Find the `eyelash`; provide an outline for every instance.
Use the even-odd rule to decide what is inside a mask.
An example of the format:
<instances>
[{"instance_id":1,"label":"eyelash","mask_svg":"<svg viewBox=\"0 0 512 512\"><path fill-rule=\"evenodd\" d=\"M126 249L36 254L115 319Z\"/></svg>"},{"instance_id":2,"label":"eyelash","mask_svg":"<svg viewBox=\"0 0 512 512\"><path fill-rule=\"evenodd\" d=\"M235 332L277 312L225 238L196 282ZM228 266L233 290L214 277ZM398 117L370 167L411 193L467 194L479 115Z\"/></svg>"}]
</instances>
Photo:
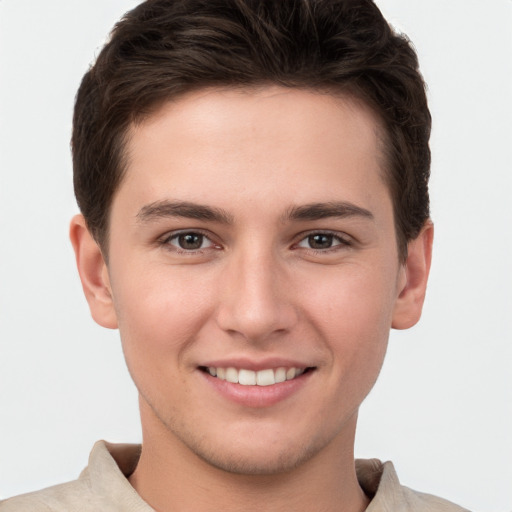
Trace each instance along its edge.
<instances>
[{"instance_id":1,"label":"eyelash","mask_svg":"<svg viewBox=\"0 0 512 512\"><path fill-rule=\"evenodd\" d=\"M199 255L204 253L204 251L212 248L217 250L222 247L211 240L211 235L200 230L183 230L166 235L160 240L159 244L168 248L172 245L172 250L179 254L188 255ZM312 232L302 233L298 242L293 244L292 249L302 248L313 254L323 254L335 252L344 248L353 246L353 241L346 235L341 235L340 233L328 231L310 231ZM201 237L201 246L206 240L210 243L208 247L193 249L185 249L171 242L176 241L181 237L189 236L191 235ZM299 244L309 241L311 243L311 238L320 236L328 237L332 245L326 248L303 247Z\"/></svg>"},{"instance_id":2,"label":"eyelash","mask_svg":"<svg viewBox=\"0 0 512 512\"><path fill-rule=\"evenodd\" d=\"M313 231L301 234L301 238L293 247L300 247L301 243L316 236L322 236L331 238L331 243L338 242L329 247L321 249L310 247L304 247L309 253L316 254L325 254L332 253L345 248L352 247L353 243L352 239L347 236L349 235L343 235L337 232L327 231Z\"/></svg>"},{"instance_id":3,"label":"eyelash","mask_svg":"<svg viewBox=\"0 0 512 512\"><path fill-rule=\"evenodd\" d=\"M217 249L220 247L211 240L211 235L200 230L184 230L176 232L169 234L162 238L159 242L160 245L168 248L172 245L172 250L179 254L192 255L203 254L204 250L213 248ZM180 237L184 237L188 235L193 235L197 236L202 237L201 244L205 241L209 241L210 245L205 248L191 249L185 249L176 245L171 242L177 239L178 241Z\"/></svg>"}]
</instances>

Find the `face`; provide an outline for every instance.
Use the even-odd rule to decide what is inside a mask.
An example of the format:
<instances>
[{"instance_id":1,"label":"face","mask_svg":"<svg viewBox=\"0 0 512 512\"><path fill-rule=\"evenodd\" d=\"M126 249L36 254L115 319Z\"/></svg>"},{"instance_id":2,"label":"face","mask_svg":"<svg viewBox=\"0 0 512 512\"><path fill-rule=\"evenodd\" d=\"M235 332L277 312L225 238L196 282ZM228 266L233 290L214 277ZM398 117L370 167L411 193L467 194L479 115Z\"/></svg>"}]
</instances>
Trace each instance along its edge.
<instances>
[{"instance_id":1,"label":"face","mask_svg":"<svg viewBox=\"0 0 512 512\"><path fill-rule=\"evenodd\" d=\"M375 382L384 357L389 332L406 279L406 270L399 262L390 195L384 183L377 121L369 110L350 100L304 91L271 87L258 90L210 90L194 93L164 107L130 132L127 173L112 203L107 284L129 369L139 391L145 435L162 435L181 444L214 466L237 472L268 473L287 470L314 457L352 442L358 407Z\"/></svg>"}]
</instances>

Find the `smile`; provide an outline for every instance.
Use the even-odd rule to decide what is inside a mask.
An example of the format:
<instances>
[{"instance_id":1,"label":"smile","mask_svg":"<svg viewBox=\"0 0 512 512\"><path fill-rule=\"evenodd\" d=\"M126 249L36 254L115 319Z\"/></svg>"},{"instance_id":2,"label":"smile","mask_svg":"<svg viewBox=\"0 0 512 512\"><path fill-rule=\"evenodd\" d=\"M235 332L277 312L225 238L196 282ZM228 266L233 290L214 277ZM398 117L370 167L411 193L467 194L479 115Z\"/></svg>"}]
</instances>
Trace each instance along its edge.
<instances>
[{"instance_id":1,"label":"smile","mask_svg":"<svg viewBox=\"0 0 512 512\"><path fill-rule=\"evenodd\" d=\"M212 376L225 381L246 386L268 386L295 379L303 374L312 368L283 367L264 369L257 371L246 369L239 369L232 367L222 368L224 367L203 367L202 369L207 372Z\"/></svg>"}]
</instances>

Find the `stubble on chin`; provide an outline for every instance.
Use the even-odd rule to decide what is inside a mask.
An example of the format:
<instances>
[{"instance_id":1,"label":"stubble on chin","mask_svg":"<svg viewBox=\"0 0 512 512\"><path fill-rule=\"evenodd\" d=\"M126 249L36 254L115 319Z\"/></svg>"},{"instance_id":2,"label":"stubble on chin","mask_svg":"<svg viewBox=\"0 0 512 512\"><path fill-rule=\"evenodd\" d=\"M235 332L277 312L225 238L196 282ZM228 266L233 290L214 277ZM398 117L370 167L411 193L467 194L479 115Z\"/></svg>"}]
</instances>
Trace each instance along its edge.
<instances>
[{"instance_id":1,"label":"stubble on chin","mask_svg":"<svg viewBox=\"0 0 512 512\"><path fill-rule=\"evenodd\" d=\"M293 442L285 431L272 443L263 443L256 439L251 444L250 439L254 439L257 434L244 436L243 440L234 438L230 439L216 439L216 434L210 431L201 433L189 428L178 415L174 417L171 413L168 418L163 418L153 406L147 402L150 407L154 421L158 422L161 430L160 434L165 436L176 451L182 452L185 457L196 458L210 467L233 475L248 476L272 476L289 473L305 464L319 454L331 443L335 443L336 432L330 436L317 432L311 433L301 442ZM347 420L345 427L349 427L348 423L353 423L355 428L357 417L357 412Z\"/></svg>"}]
</instances>

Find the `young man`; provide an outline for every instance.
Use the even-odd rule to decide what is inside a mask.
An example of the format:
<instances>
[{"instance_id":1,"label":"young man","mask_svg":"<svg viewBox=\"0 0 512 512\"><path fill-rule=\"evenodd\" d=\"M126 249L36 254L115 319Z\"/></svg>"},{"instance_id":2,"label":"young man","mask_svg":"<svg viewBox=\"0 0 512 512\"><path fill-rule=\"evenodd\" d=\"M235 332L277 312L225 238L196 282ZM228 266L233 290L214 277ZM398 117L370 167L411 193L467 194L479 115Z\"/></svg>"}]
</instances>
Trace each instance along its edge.
<instances>
[{"instance_id":1,"label":"young man","mask_svg":"<svg viewBox=\"0 0 512 512\"><path fill-rule=\"evenodd\" d=\"M2 502L1 511L79 511L260 511L456 511L462 509L446 501L401 487L391 463L354 460L353 448L358 408L376 380L384 357L390 328L406 329L420 318L430 264L433 230L429 217L428 194L430 117L416 57L406 39L393 33L371 0L295 0L285 1L225 0L147 0L124 17L80 86L75 107L73 139L75 190L81 213L71 221L71 237L84 290L93 318L104 327L119 328L128 367L139 392L143 446L96 444L88 467L77 481Z\"/></svg>"}]
</instances>

